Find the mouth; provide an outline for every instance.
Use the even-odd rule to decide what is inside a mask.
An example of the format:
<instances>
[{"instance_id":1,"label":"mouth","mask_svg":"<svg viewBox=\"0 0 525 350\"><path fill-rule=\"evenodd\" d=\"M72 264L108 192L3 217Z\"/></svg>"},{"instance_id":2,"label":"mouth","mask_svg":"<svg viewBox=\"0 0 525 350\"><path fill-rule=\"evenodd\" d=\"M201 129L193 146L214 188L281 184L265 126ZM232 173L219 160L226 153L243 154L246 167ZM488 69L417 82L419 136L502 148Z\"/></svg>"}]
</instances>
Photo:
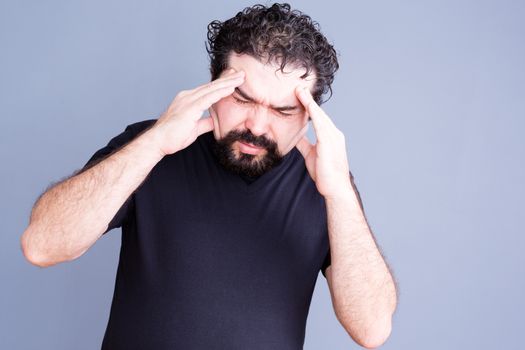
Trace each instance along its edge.
<instances>
[{"instance_id":1,"label":"mouth","mask_svg":"<svg viewBox=\"0 0 525 350\"><path fill-rule=\"evenodd\" d=\"M245 143L240 141L238 141L239 145L239 151L243 153L256 155L262 153L265 149L261 147L258 147L254 145L249 143Z\"/></svg>"}]
</instances>

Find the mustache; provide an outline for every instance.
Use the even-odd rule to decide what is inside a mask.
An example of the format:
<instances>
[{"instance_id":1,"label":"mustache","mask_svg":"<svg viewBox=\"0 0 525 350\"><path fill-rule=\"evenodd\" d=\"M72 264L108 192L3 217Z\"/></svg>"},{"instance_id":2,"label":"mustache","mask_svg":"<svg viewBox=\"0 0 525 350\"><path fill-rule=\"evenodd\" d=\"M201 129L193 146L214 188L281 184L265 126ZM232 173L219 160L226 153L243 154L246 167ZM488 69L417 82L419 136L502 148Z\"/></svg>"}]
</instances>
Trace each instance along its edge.
<instances>
[{"instance_id":1,"label":"mustache","mask_svg":"<svg viewBox=\"0 0 525 350\"><path fill-rule=\"evenodd\" d=\"M234 173L251 177L257 177L270 170L281 162L283 157L278 149L277 142L270 139L262 135L256 136L248 129L243 130L231 130L222 138L217 140L213 146L213 151L219 162L223 166ZM237 156L232 147L235 141L250 143L258 147L266 149L266 154L258 159L255 155L241 153Z\"/></svg>"},{"instance_id":2,"label":"mustache","mask_svg":"<svg viewBox=\"0 0 525 350\"><path fill-rule=\"evenodd\" d=\"M262 135L260 136L256 136L248 130L232 130L224 137L224 141L230 142L239 141L252 144L255 146L264 148L269 149L277 149L277 142L273 141Z\"/></svg>"}]
</instances>

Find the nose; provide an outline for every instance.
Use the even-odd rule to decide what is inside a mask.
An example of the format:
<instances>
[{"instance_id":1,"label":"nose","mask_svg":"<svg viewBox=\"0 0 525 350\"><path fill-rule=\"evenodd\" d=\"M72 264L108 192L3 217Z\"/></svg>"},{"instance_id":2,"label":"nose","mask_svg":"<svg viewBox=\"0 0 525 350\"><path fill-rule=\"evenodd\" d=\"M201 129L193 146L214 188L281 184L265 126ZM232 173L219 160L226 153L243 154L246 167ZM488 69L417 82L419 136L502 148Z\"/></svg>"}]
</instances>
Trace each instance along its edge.
<instances>
[{"instance_id":1,"label":"nose","mask_svg":"<svg viewBox=\"0 0 525 350\"><path fill-rule=\"evenodd\" d=\"M245 124L246 128L250 130L255 136L259 136L264 134L268 132L271 115L269 113L267 107L258 105L253 108L250 112L247 119L246 118Z\"/></svg>"}]
</instances>

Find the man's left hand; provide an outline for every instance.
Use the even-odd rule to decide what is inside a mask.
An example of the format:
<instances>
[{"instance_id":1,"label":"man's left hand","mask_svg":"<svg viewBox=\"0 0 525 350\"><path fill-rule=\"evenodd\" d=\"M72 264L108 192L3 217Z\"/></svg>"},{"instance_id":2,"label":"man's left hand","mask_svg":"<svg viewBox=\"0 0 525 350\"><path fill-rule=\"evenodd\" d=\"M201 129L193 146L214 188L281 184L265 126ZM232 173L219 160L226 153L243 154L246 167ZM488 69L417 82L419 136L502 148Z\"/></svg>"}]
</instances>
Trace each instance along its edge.
<instances>
[{"instance_id":1,"label":"man's left hand","mask_svg":"<svg viewBox=\"0 0 525 350\"><path fill-rule=\"evenodd\" d=\"M337 128L329 117L314 100L308 88L304 87L297 87L295 91L299 99L312 121L317 140L315 144L311 144L305 136L298 142L296 146L303 156L305 160L306 167L318 190L325 197L335 197L344 193L347 189L351 189L348 160L346 152L345 137L343 133Z\"/></svg>"}]
</instances>

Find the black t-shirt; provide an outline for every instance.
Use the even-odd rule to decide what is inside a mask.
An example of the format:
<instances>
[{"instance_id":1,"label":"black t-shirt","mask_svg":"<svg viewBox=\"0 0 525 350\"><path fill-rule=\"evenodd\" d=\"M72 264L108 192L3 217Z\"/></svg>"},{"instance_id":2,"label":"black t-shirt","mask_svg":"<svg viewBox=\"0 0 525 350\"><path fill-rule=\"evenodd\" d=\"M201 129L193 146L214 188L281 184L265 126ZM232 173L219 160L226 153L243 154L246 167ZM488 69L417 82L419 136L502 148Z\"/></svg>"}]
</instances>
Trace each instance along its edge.
<instances>
[{"instance_id":1,"label":"black t-shirt","mask_svg":"<svg viewBox=\"0 0 525 350\"><path fill-rule=\"evenodd\" d=\"M313 291L320 269L323 274L330 263L330 255L324 198L319 194L305 167L304 160L296 148L285 155L281 164L255 179L247 181L222 167L210 149L215 141L212 131L200 136L188 147L162 159L116 213L105 233L116 227L122 227L122 240L114 293L109 320L102 344L102 349L303 349L306 321ZM84 169L110 155L152 125L157 119L150 119L132 124L91 157Z\"/></svg>"}]
</instances>

